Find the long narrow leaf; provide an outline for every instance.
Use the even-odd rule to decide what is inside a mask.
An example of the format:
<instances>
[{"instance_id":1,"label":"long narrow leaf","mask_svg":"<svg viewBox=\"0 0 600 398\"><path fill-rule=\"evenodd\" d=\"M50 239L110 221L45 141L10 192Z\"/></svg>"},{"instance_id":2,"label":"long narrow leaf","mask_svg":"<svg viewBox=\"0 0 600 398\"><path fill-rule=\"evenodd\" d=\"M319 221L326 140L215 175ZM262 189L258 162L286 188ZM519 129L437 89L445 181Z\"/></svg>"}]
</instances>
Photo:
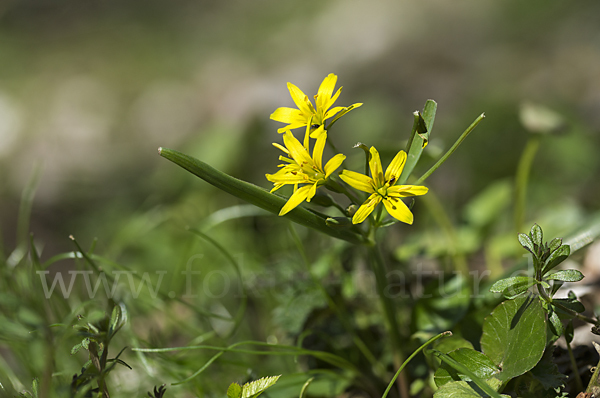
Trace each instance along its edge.
<instances>
[{"instance_id":1,"label":"long narrow leaf","mask_svg":"<svg viewBox=\"0 0 600 398\"><path fill-rule=\"evenodd\" d=\"M159 148L159 154L169 160L216 187L256 206L275 214L279 213L280 209L284 206L287 200L280 196L271 193L253 184L240 180L220 171L197 159L174 150L166 148ZM361 243L365 240L358 234L348 230L334 229L326 225L325 219L302 207L297 207L288 213L284 217L292 221L339 239L345 240L356 244Z\"/></svg>"},{"instance_id":2,"label":"long narrow leaf","mask_svg":"<svg viewBox=\"0 0 600 398\"><path fill-rule=\"evenodd\" d=\"M421 156L424 148L428 142L435 118L437 107L437 103L432 100L427 100L422 114L419 112L415 112L415 118L409 141L406 148L407 154L407 159L402 173L399 179L399 184L404 184L408 179Z\"/></svg>"}]
</instances>

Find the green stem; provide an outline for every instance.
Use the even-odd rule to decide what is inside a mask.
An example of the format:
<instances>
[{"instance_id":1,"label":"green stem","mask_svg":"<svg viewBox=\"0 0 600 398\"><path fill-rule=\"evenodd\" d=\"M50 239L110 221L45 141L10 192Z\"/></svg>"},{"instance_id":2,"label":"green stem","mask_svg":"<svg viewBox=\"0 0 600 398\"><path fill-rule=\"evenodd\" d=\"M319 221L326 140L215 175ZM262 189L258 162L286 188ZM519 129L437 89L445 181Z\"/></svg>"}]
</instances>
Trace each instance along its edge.
<instances>
[{"instance_id":1,"label":"green stem","mask_svg":"<svg viewBox=\"0 0 600 398\"><path fill-rule=\"evenodd\" d=\"M394 358L394 362L398 365L403 362L403 355L402 350L403 342L399 332L399 326L397 320L393 301L386 294L385 290L387 283L385 265L378 245L374 244L368 247L369 258L375 275L377 291L383 310L387 325L388 330L392 345L392 350ZM408 383L403 373L398 381L401 397L409 397ZM371 240L374 242L374 234L378 228L373 228Z\"/></svg>"},{"instance_id":2,"label":"green stem","mask_svg":"<svg viewBox=\"0 0 600 398\"><path fill-rule=\"evenodd\" d=\"M519 161L515 179L515 206L514 217L515 229L517 232L521 230L524 222L526 202L526 195L529 177L533 161L541 143L541 136L538 134L532 134L527 142Z\"/></svg>"},{"instance_id":3,"label":"green stem","mask_svg":"<svg viewBox=\"0 0 600 398\"><path fill-rule=\"evenodd\" d=\"M377 228L381 225L382 217L383 205L379 206L378 205L377 215L376 213L375 222L375 227Z\"/></svg>"},{"instance_id":4,"label":"green stem","mask_svg":"<svg viewBox=\"0 0 600 398\"><path fill-rule=\"evenodd\" d=\"M390 382L387 388L381 398L386 398L394 383L406 365L420 352L426 347L440 338L447 336L451 336L453 332L447 331L439 334L430 339L411 354L402 364Z\"/></svg>"},{"instance_id":5,"label":"green stem","mask_svg":"<svg viewBox=\"0 0 600 398\"><path fill-rule=\"evenodd\" d=\"M573 354L569 341L566 341L567 349L574 375L575 375L575 384L578 392L579 391L583 391L584 387L578 370L577 363Z\"/></svg>"},{"instance_id":6,"label":"green stem","mask_svg":"<svg viewBox=\"0 0 600 398\"><path fill-rule=\"evenodd\" d=\"M588 317L573 310L563 305L549 297L544 287L538 283L537 288L540 295L547 303L549 303L574 317L575 317L585 322L595 325L597 325L599 321L595 319Z\"/></svg>"},{"instance_id":7,"label":"green stem","mask_svg":"<svg viewBox=\"0 0 600 398\"><path fill-rule=\"evenodd\" d=\"M486 116L482 113L461 135L457 141L453 145L438 161L436 164L435 164L424 174L415 182L415 185L420 185L438 168L455 152L458 147Z\"/></svg>"}]
</instances>

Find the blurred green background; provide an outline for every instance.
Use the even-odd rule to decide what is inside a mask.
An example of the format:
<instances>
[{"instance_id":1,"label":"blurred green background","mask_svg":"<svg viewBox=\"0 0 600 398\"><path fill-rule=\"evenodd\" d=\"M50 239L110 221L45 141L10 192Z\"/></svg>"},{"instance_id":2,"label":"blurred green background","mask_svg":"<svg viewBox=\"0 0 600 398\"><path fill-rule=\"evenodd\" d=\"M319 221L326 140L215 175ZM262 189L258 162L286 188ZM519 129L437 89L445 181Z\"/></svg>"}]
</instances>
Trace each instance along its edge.
<instances>
[{"instance_id":1,"label":"blurred green background","mask_svg":"<svg viewBox=\"0 0 600 398\"><path fill-rule=\"evenodd\" d=\"M523 100L538 102L566 116L570 127L565 135L544 143L535 165L533 182L545 183L550 190L540 193L542 201L574 200L583 206L598 208L598 152L600 116L600 4L596 1L567 2L395 1L173 1L62 1L55 2L5 1L0 10L0 216L5 245L11 247L19 197L36 163L43 171L35 202L32 231L44 241L49 254L71 247L65 238L72 233L84 240L96 236L105 242L131 213L195 196L188 216L197 221L231 199L205 194L212 189L156 156L159 145L182 150L230 173L269 188L263 174L274 170L279 152L268 144L280 139L274 130L281 125L267 118L276 107L293 105L285 85L289 80L311 95L328 73L336 73L345 89L338 104L365 103L364 107L345 117L337 126L336 143L349 156L356 140L371 145L392 145L391 152L408 138L414 110L421 108L428 97L440 104L431 147L445 149L478 114L485 111L487 118L451 161L428 181L451 210L496 179L512 176L527 135L518 120L518 106Z\"/></svg>"},{"instance_id":2,"label":"blurred green background","mask_svg":"<svg viewBox=\"0 0 600 398\"><path fill-rule=\"evenodd\" d=\"M239 178L270 188L263 174L275 172L279 152L270 144L282 140L275 130L282 124L269 120L270 113L280 106L294 106L285 85L290 81L312 96L327 73L335 73L345 89L335 105L363 102L364 106L341 119L332 131L337 147L349 157L349 165L362 165L362 151L351 148L358 141L381 148L384 164L407 142L413 115L430 97L439 104L432 140L415 175L424 172L480 113L486 112L486 119L443 167L426 182L457 226L487 224L463 205L496 183L501 196L495 216L508 215L499 228L511 234L510 185L529 133L519 120L519 108L525 101L545 106L564 117L565 126L559 134L545 137L533 165L525 220L545 220L551 232L568 232L600 208L600 23L600 2L593 0L576 2L507 0L502 2L429 0L416 2L383 0L373 2L349 0L315 1L234 0L226 1L63 1L5 0L0 6L0 222L3 244L8 253L15 245L20 196L37 166L41 171L30 226L45 258L74 249L68 237L71 233L86 247L97 237L97 252L141 270L181 269L198 250L211 259L211 247L197 248L185 226L199 226L217 210L240 203L156 155L159 145L183 151ZM240 257L246 269L260 273L265 260L286 256L293 246L280 219L264 218L235 220L217 227L210 233ZM392 236L399 237L437 225L418 202L414 227L398 226ZM188 343L190 336L183 335L153 341L158 346ZM464 252L476 252L482 243L467 231ZM396 253L401 260L423 250L420 242ZM284 309L275 313L292 333L298 329ZM327 245L301 229L301 235L317 250ZM268 337L267 326L249 326L254 336ZM294 279L293 271L279 270L274 274L286 282ZM250 311L258 319L271 313L258 307ZM154 320L140 318L138 330ZM283 298L296 294L292 290L281 293Z\"/></svg>"}]
</instances>

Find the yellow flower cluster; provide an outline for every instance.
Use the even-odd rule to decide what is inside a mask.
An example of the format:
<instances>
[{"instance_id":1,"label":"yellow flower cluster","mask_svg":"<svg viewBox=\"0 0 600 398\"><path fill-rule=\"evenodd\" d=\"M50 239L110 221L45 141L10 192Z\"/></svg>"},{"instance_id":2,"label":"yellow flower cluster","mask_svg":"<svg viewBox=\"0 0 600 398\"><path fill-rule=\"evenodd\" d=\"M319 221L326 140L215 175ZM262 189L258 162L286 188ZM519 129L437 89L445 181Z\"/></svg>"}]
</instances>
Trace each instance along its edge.
<instances>
[{"instance_id":1,"label":"yellow flower cluster","mask_svg":"<svg viewBox=\"0 0 600 398\"><path fill-rule=\"evenodd\" d=\"M283 146L277 143L272 144L286 154L278 158L285 163L279 166L280 170L274 174L267 174L266 178L274 184L273 192L287 184L294 185L294 192L280 211L279 215L284 215L305 201L310 202L314 196L318 187L327 183L330 176L340 166L346 157L342 154L336 154L322 167L322 158L327 138L325 121L333 117L328 127L351 110L360 107L362 102L346 107L332 107L342 91L341 87L334 93L337 76L330 73L322 82L315 97L315 107L303 92L292 83L288 83L288 89L298 109L283 107L279 108L271 115L271 119L288 124L277 131L283 134ZM370 194L351 219L354 224L362 223L381 201L390 215L402 222L412 224L414 216L400 198L423 195L428 191L427 187L408 185L396 185L405 165L407 154L403 151L399 151L383 174L379 152L371 146L369 164L371 177L349 170L343 170L339 176L345 183L358 190ZM290 130L304 126L306 130L303 145L294 137ZM310 156L310 138L316 139Z\"/></svg>"}]
</instances>

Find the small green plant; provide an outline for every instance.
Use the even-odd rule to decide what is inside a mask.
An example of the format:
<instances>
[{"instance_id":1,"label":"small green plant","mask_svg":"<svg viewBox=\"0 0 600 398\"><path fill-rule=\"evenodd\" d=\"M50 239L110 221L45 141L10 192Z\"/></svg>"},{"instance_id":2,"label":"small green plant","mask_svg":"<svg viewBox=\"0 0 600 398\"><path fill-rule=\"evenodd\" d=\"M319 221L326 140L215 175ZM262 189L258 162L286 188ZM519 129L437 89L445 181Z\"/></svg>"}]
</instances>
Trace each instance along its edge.
<instances>
[{"instance_id":1,"label":"small green plant","mask_svg":"<svg viewBox=\"0 0 600 398\"><path fill-rule=\"evenodd\" d=\"M564 282L577 282L584 278L581 272L574 269L551 271L569 256L571 247L562 244L562 239L557 238L548 243L543 241L543 233L540 225L534 224L529 234L518 234L519 243L532 254L533 276L517 276L503 279L493 284L490 290L504 295L508 300L498 305L484 321L481 342L482 352L463 347L447 353L431 350L443 363L435 374L436 385L441 388L433 395L438 398L461 397L498 397L500 392L511 391L521 397L545 397L552 398L565 396L561 390L566 379L552 361L553 344L561 335L565 336L568 345L572 339L573 328L572 319L577 318L597 326L599 321L580 314L586 310L571 291L566 299L552 298ZM530 292L532 287L536 288L537 294ZM584 389L579 381L579 390ZM578 369L573 362L573 369Z\"/></svg>"},{"instance_id":2,"label":"small green plant","mask_svg":"<svg viewBox=\"0 0 600 398\"><path fill-rule=\"evenodd\" d=\"M272 386L276 383L280 376L273 376L269 377L265 377L251 382L244 383L242 387L236 383L232 383L229 387L227 391L227 398L256 398L264 392L268 388Z\"/></svg>"},{"instance_id":3,"label":"small green plant","mask_svg":"<svg viewBox=\"0 0 600 398\"><path fill-rule=\"evenodd\" d=\"M109 358L109 346L112 339L127 321L127 311L123 304L113 304L110 317L105 317L94 323L86 322L80 316L80 324L76 325L75 327L79 335L83 337L82 341L74 346L71 350L72 355L83 349L87 350L89 354L89 360L82 367L80 374L74 376L71 385L71 393L73 397L84 396L90 390L98 393L101 398L109 398L109 393L106 380L109 373L119 364L131 369L130 366L119 358L127 347L123 348L114 358ZM94 380L97 384L97 388L92 388L91 384Z\"/></svg>"}]
</instances>

